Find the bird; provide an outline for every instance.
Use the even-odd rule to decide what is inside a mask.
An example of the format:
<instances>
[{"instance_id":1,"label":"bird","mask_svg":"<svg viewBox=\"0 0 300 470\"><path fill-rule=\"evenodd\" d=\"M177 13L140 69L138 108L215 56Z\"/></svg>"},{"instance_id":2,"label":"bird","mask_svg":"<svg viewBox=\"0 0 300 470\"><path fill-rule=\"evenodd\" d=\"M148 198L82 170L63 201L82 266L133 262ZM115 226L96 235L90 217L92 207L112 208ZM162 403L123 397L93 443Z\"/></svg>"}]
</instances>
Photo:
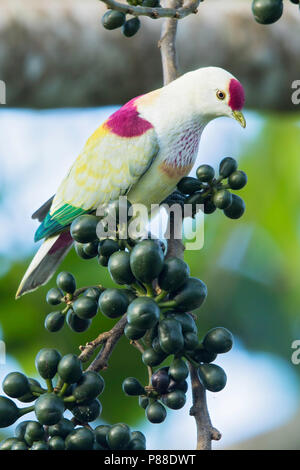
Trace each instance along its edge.
<instances>
[{"instance_id":1,"label":"bird","mask_svg":"<svg viewBox=\"0 0 300 470\"><path fill-rule=\"evenodd\" d=\"M147 206L160 203L174 191L179 181L190 172L197 157L199 143L205 126L214 119L223 116L234 118L244 129L246 122L242 111L245 101L245 94L242 84L230 72L218 67L203 67L185 74L163 87L132 99L107 118L87 141L83 149L62 181L55 195L43 204L31 217L41 222L35 234L35 241L44 240L29 266L16 293L16 298L34 290L48 282L72 246L73 240L70 234L70 225L78 216L95 212L99 208L125 195L131 204L138 203Z\"/></svg>"}]
</instances>

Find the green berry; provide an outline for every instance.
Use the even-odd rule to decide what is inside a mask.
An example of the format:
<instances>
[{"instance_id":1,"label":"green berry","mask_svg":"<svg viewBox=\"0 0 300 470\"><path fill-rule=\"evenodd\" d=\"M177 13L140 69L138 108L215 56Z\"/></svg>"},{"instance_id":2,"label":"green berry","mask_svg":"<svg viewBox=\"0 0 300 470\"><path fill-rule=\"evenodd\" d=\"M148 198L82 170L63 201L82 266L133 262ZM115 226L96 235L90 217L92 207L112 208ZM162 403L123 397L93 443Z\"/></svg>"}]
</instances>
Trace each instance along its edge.
<instances>
[{"instance_id":1,"label":"green berry","mask_svg":"<svg viewBox=\"0 0 300 470\"><path fill-rule=\"evenodd\" d=\"M141 408L146 409L149 403L149 401L148 397L144 396L139 396L139 405Z\"/></svg>"},{"instance_id":2,"label":"green berry","mask_svg":"<svg viewBox=\"0 0 300 470\"><path fill-rule=\"evenodd\" d=\"M230 175L228 179L228 183L231 189L238 190L243 188L247 183L247 177L246 173L240 170L237 170Z\"/></svg>"},{"instance_id":3,"label":"green berry","mask_svg":"<svg viewBox=\"0 0 300 470\"><path fill-rule=\"evenodd\" d=\"M98 444L100 444L103 448L107 449L109 448L106 437L108 432L111 427L112 426L106 425L98 425L94 430L95 437Z\"/></svg>"},{"instance_id":4,"label":"green berry","mask_svg":"<svg viewBox=\"0 0 300 470\"><path fill-rule=\"evenodd\" d=\"M85 252L84 248L85 249L86 244L80 243L75 241L74 246L76 253L80 258L85 259L90 259L94 257L94 256L89 255Z\"/></svg>"},{"instance_id":5,"label":"green berry","mask_svg":"<svg viewBox=\"0 0 300 470\"><path fill-rule=\"evenodd\" d=\"M67 435L73 431L74 430L74 426L73 422L65 418L62 418L59 422L53 425L49 426L48 430L49 436L53 437L55 436L59 436L63 438L63 439L67 437Z\"/></svg>"},{"instance_id":6,"label":"green berry","mask_svg":"<svg viewBox=\"0 0 300 470\"><path fill-rule=\"evenodd\" d=\"M64 295L63 291L61 289L57 288L53 288L49 290L46 296L46 302L51 305L57 305L61 303L63 299Z\"/></svg>"},{"instance_id":7,"label":"green berry","mask_svg":"<svg viewBox=\"0 0 300 470\"><path fill-rule=\"evenodd\" d=\"M168 407L175 410L181 409L185 404L186 402L186 396L184 392L180 390L174 390L163 397L163 403Z\"/></svg>"},{"instance_id":8,"label":"green berry","mask_svg":"<svg viewBox=\"0 0 300 470\"><path fill-rule=\"evenodd\" d=\"M204 213L206 214L210 214L216 211L216 206L212 200L213 199L209 198L204 201Z\"/></svg>"},{"instance_id":9,"label":"green berry","mask_svg":"<svg viewBox=\"0 0 300 470\"><path fill-rule=\"evenodd\" d=\"M62 329L65 319L65 315L58 311L57 311L49 313L46 317L44 325L47 330L51 332L56 332Z\"/></svg>"},{"instance_id":10,"label":"green berry","mask_svg":"<svg viewBox=\"0 0 300 470\"><path fill-rule=\"evenodd\" d=\"M70 273L64 271L60 273L59 273L56 280L57 286L63 291L67 293L72 294L75 292L76 288L76 282L74 276Z\"/></svg>"},{"instance_id":11,"label":"green berry","mask_svg":"<svg viewBox=\"0 0 300 470\"><path fill-rule=\"evenodd\" d=\"M196 171L197 178L202 182L208 182L212 181L215 175L215 171L210 165L204 164L200 166L199 166Z\"/></svg>"},{"instance_id":12,"label":"green berry","mask_svg":"<svg viewBox=\"0 0 300 470\"><path fill-rule=\"evenodd\" d=\"M144 434L142 432L138 431L134 431L132 432L131 433L132 439L138 439L144 443L145 445L146 443L146 438Z\"/></svg>"},{"instance_id":13,"label":"green berry","mask_svg":"<svg viewBox=\"0 0 300 470\"><path fill-rule=\"evenodd\" d=\"M131 302L127 311L127 315L128 323L139 329L148 329L154 326L157 322L160 314L160 310L156 302L152 299L148 297L140 297Z\"/></svg>"},{"instance_id":14,"label":"green berry","mask_svg":"<svg viewBox=\"0 0 300 470\"><path fill-rule=\"evenodd\" d=\"M122 31L125 37L131 37L135 35L138 31L140 29L141 23L138 17L134 17L124 23Z\"/></svg>"},{"instance_id":15,"label":"green berry","mask_svg":"<svg viewBox=\"0 0 300 470\"><path fill-rule=\"evenodd\" d=\"M78 317L86 320L89 319L93 318L97 313L98 308L98 304L96 301L89 297L85 296L81 296L74 302L72 307L73 307L74 312Z\"/></svg>"},{"instance_id":16,"label":"green berry","mask_svg":"<svg viewBox=\"0 0 300 470\"><path fill-rule=\"evenodd\" d=\"M7 375L4 379L2 385L3 391L9 396L13 398L17 398L29 392L30 392L30 387L29 382L27 378L23 373L17 372L12 372Z\"/></svg>"},{"instance_id":17,"label":"green berry","mask_svg":"<svg viewBox=\"0 0 300 470\"><path fill-rule=\"evenodd\" d=\"M157 424L161 423L165 420L167 413L165 408L162 404L157 401L153 402L154 403L149 404L147 408L146 409L146 416L148 420L152 423Z\"/></svg>"},{"instance_id":18,"label":"green berry","mask_svg":"<svg viewBox=\"0 0 300 470\"><path fill-rule=\"evenodd\" d=\"M145 335L146 331L147 330L142 330L137 328L134 326L127 323L124 330L125 335L128 339L132 340L136 340L141 338Z\"/></svg>"},{"instance_id":19,"label":"green berry","mask_svg":"<svg viewBox=\"0 0 300 470\"><path fill-rule=\"evenodd\" d=\"M90 298L95 301L98 302L100 296L103 291L104 290L97 287L89 287L83 294L83 296Z\"/></svg>"},{"instance_id":20,"label":"green berry","mask_svg":"<svg viewBox=\"0 0 300 470\"><path fill-rule=\"evenodd\" d=\"M179 358L175 358L171 364L169 370L169 374L171 378L177 382L181 382L187 378L189 374L189 370L184 360L183 360Z\"/></svg>"},{"instance_id":21,"label":"green berry","mask_svg":"<svg viewBox=\"0 0 300 470\"><path fill-rule=\"evenodd\" d=\"M106 240L102 240L99 245L98 253L108 258L114 253L118 251L119 251L120 248L118 243L114 240L110 239L104 239Z\"/></svg>"},{"instance_id":22,"label":"green berry","mask_svg":"<svg viewBox=\"0 0 300 470\"><path fill-rule=\"evenodd\" d=\"M28 378L28 380L30 388L30 392L28 392L25 394L19 397L18 398L19 401L26 403L31 402L36 400L36 396L32 394L32 391L37 391L37 390L41 391L41 387L40 383L36 380L31 378Z\"/></svg>"},{"instance_id":23,"label":"green berry","mask_svg":"<svg viewBox=\"0 0 300 470\"><path fill-rule=\"evenodd\" d=\"M184 333L184 350L187 351L191 351L195 349L198 345L199 343L198 336L196 333L190 332L186 332L188 333Z\"/></svg>"},{"instance_id":24,"label":"green berry","mask_svg":"<svg viewBox=\"0 0 300 470\"><path fill-rule=\"evenodd\" d=\"M92 431L86 428L82 427L80 427L71 432L66 438L65 441L65 446L66 450L92 450L93 448L94 443L95 439L94 435Z\"/></svg>"},{"instance_id":25,"label":"green berry","mask_svg":"<svg viewBox=\"0 0 300 470\"><path fill-rule=\"evenodd\" d=\"M58 423L62 419L63 415L65 409L63 400L60 397L53 393L48 393L39 396L35 403L35 413L38 420L41 424L46 425L53 425Z\"/></svg>"},{"instance_id":26,"label":"green berry","mask_svg":"<svg viewBox=\"0 0 300 470\"><path fill-rule=\"evenodd\" d=\"M237 219L241 217L244 214L245 210L245 204L242 198L234 194L232 194L232 202L230 206L224 210L224 214L229 218L233 219Z\"/></svg>"},{"instance_id":27,"label":"green berry","mask_svg":"<svg viewBox=\"0 0 300 470\"><path fill-rule=\"evenodd\" d=\"M163 362L167 356L167 354L163 353L159 353L154 350L155 349L149 348L147 350L146 348L142 355L142 360L145 365L153 367L157 366Z\"/></svg>"},{"instance_id":28,"label":"green berry","mask_svg":"<svg viewBox=\"0 0 300 470\"><path fill-rule=\"evenodd\" d=\"M91 323L91 319L83 319L79 317L71 310L70 309L67 315L67 322L69 326L73 331L78 332L82 332L86 331L89 327Z\"/></svg>"},{"instance_id":29,"label":"green berry","mask_svg":"<svg viewBox=\"0 0 300 470\"><path fill-rule=\"evenodd\" d=\"M72 384L79 381L82 375L82 364L78 357L72 354L67 354L60 360L58 366L57 371L60 377L65 383Z\"/></svg>"},{"instance_id":30,"label":"green berry","mask_svg":"<svg viewBox=\"0 0 300 470\"><path fill-rule=\"evenodd\" d=\"M186 380L185 380L181 382L177 382L172 379L171 378L170 383L167 391L168 393L179 390L186 394L186 393L188 389L188 384Z\"/></svg>"},{"instance_id":31,"label":"green berry","mask_svg":"<svg viewBox=\"0 0 300 470\"><path fill-rule=\"evenodd\" d=\"M129 285L133 283L135 279L130 266L130 253L123 251L117 251L110 256L108 264L108 269L110 273L112 280L116 283L122 285L127 284Z\"/></svg>"},{"instance_id":32,"label":"green berry","mask_svg":"<svg viewBox=\"0 0 300 470\"><path fill-rule=\"evenodd\" d=\"M48 442L49 448L51 450L57 451L58 450L65 450L65 442L63 438L59 436L53 436L55 437L51 437Z\"/></svg>"},{"instance_id":33,"label":"green berry","mask_svg":"<svg viewBox=\"0 0 300 470\"><path fill-rule=\"evenodd\" d=\"M159 322L159 343L163 351L167 354L175 354L183 350L184 345L184 341L181 324L178 321L171 318L165 318Z\"/></svg>"},{"instance_id":34,"label":"green berry","mask_svg":"<svg viewBox=\"0 0 300 470\"><path fill-rule=\"evenodd\" d=\"M160 273L158 279L158 283L160 288L168 292L172 292L176 290L182 286L188 280L190 272L188 265L182 260L175 257L171 257L166 259L163 265L162 271Z\"/></svg>"},{"instance_id":35,"label":"green berry","mask_svg":"<svg viewBox=\"0 0 300 470\"><path fill-rule=\"evenodd\" d=\"M220 209L225 209L230 206L230 205L232 202L232 197L231 193L227 190L225 190L223 189L216 192L213 197L213 202L216 207Z\"/></svg>"},{"instance_id":36,"label":"green berry","mask_svg":"<svg viewBox=\"0 0 300 470\"><path fill-rule=\"evenodd\" d=\"M141 384L136 378L132 377L128 377L123 381L122 388L124 392L125 393L130 396L136 396L141 395L145 393L144 387Z\"/></svg>"},{"instance_id":37,"label":"green berry","mask_svg":"<svg viewBox=\"0 0 300 470\"><path fill-rule=\"evenodd\" d=\"M217 327L208 331L203 340L203 345L206 350L213 353L219 354L228 352L232 348L233 342L233 337L230 331L225 328L221 327Z\"/></svg>"},{"instance_id":38,"label":"green berry","mask_svg":"<svg viewBox=\"0 0 300 470\"><path fill-rule=\"evenodd\" d=\"M154 351L159 354L163 355L165 354L162 348L161 347L159 339L159 335L152 339L152 345L151 345ZM157 330L157 335L158 335L158 328Z\"/></svg>"},{"instance_id":39,"label":"green berry","mask_svg":"<svg viewBox=\"0 0 300 470\"><path fill-rule=\"evenodd\" d=\"M72 391L72 395L76 398L76 402L79 403L92 400L96 398L103 392L104 388L104 381L101 375L94 371L85 371L78 382Z\"/></svg>"},{"instance_id":40,"label":"green berry","mask_svg":"<svg viewBox=\"0 0 300 470\"><path fill-rule=\"evenodd\" d=\"M216 353L207 351L204 347L203 344L199 344L193 351L189 351L190 356L197 362L200 363L208 363L212 362L216 359L217 355Z\"/></svg>"},{"instance_id":41,"label":"green berry","mask_svg":"<svg viewBox=\"0 0 300 470\"><path fill-rule=\"evenodd\" d=\"M25 421L23 421L16 426L15 431L15 437L19 440L24 440L24 438L27 426L31 421L27 420Z\"/></svg>"},{"instance_id":42,"label":"green berry","mask_svg":"<svg viewBox=\"0 0 300 470\"><path fill-rule=\"evenodd\" d=\"M29 446L32 446L33 442L38 441L44 440L46 435L45 436L45 431L43 427L39 422L33 421L29 421L26 426L23 438Z\"/></svg>"},{"instance_id":43,"label":"green berry","mask_svg":"<svg viewBox=\"0 0 300 470\"><path fill-rule=\"evenodd\" d=\"M12 425L20 416L19 410L18 408L12 400L3 396L0 396L0 428L6 427Z\"/></svg>"},{"instance_id":44,"label":"green berry","mask_svg":"<svg viewBox=\"0 0 300 470\"><path fill-rule=\"evenodd\" d=\"M75 219L72 223L70 228L70 232L72 237L76 242L83 243L87 243L92 242L97 239L97 233L96 235L97 226L99 222L99 218L93 215L81 215Z\"/></svg>"},{"instance_id":45,"label":"green berry","mask_svg":"<svg viewBox=\"0 0 300 470\"><path fill-rule=\"evenodd\" d=\"M160 245L157 241L147 239L137 244L132 250L130 256L130 264L133 275L141 282L148 283L152 282L160 273L163 267L164 257L163 251Z\"/></svg>"},{"instance_id":46,"label":"green berry","mask_svg":"<svg viewBox=\"0 0 300 470\"><path fill-rule=\"evenodd\" d=\"M48 348L43 348L45 349L40 350L36 357L35 362L36 367L40 375L45 379L52 379L56 375L57 371L58 364L61 359L61 355L57 350Z\"/></svg>"},{"instance_id":47,"label":"green berry","mask_svg":"<svg viewBox=\"0 0 300 470\"><path fill-rule=\"evenodd\" d=\"M237 170L238 165L236 160L230 157L226 157L220 162L219 169L219 173L223 178L224 179L230 176L230 174L231 174Z\"/></svg>"},{"instance_id":48,"label":"green berry","mask_svg":"<svg viewBox=\"0 0 300 470\"><path fill-rule=\"evenodd\" d=\"M172 298L176 303L176 308L183 311L196 309L200 307L206 298L207 294L207 289L205 284L200 280L196 278L190 277L185 284L172 294Z\"/></svg>"},{"instance_id":49,"label":"green berry","mask_svg":"<svg viewBox=\"0 0 300 470\"><path fill-rule=\"evenodd\" d=\"M203 187L202 183L197 179L192 177L185 177L181 179L177 185L177 189L183 194L187 194L189 195L194 193L197 191L201 190Z\"/></svg>"},{"instance_id":50,"label":"green berry","mask_svg":"<svg viewBox=\"0 0 300 470\"><path fill-rule=\"evenodd\" d=\"M126 449L131 439L131 434L130 429L127 425L123 423L121 423L111 426L107 433L107 442L109 446L110 449L115 450L119 450Z\"/></svg>"},{"instance_id":51,"label":"green berry","mask_svg":"<svg viewBox=\"0 0 300 470\"><path fill-rule=\"evenodd\" d=\"M100 254L98 258L98 262L101 266L106 267L108 266L109 258Z\"/></svg>"},{"instance_id":52,"label":"green berry","mask_svg":"<svg viewBox=\"0 0 300 470\"><path fill-rule=\"evenodd\" d=\"M201 364L198 369L199 377L205 388L210 391L215 392L221 391L225 387L227 380L226 374L222 368L214 364Z\"/></svg>"},{"instance_id":53,"label":"green berry","mask_svg":"<svg viewBox=\"0 0 300 470\"><path fill-rule=\"evenodd\" d=\"M21 450L21 451L28 450L28 448L26 444L24 443L26 442L18 441L20 442L16 442L12 444L11 449L12 451Z\"/></svg>"},{"instance_id":54,"label":"green berry","mask_svg":"<svg viewBox=\"0 0 300 470\"><path fill-rule=\"evenodd\" d=\"M94 241L87 243L86 242L83 246L83 251L88 257L89 258L93 258L97 256L98 254L98 247L99 243L98 240L94 240Z\"/></svg>"},{"instance_id":55,"label":"green berry","mask_svg":"<svg viewBox=\"0 0 300 470\"><path fill-rule=\"evenodd\" d=\"M180 322L180 323L182 327L182 331L184 334L189 333L197 333L197 327L195 321L191 315L187 313L186 313L167 312L166 314L168 318L172 318Z\"/></svg>"},{"instance_id":56,"label":"green berry","mask_svg":"<svg viewBox=\"0 0 300 470\"><path fill-rule=\"evenodd\" d=\"M117 318L124 314L127 310L129 302L127 296L123 294L121 289L110 288L105 290L101 295L99 299L99 306L102 313L106 316L110 318Z\"/></svg>"},{"instance_id":57,"label":"green berry","mask_svg":"<svg viewBox=\"0 0 300 470\"><path fill-rule=\"evenodd\" d=\"M47 443L43 441L37 441L33 443L30 450L35 451L44 451L49 450L49 447Z\"/></svg>"},{"instance_id":58,"label":"green berry","mask_svg":"<svg viewBox=\"0 0 300 470\"><path fill-rule=\"evenodd\" d=\"M0 450L11 450L12 446L20 440L14 437L12 438L8 438L4 440L0 443Z\"/></svg>"},{"instance_id":59,"label":"green berry","mask_svg":"<svg viewBox=\"0 0 300 470\"><path fill-rule=\"evenodd\" d=\"M144 450L146 449L146 445L144 441L143 443L143 440L136 438L133 439L132 438L128 445L127 449L130 450Z\"/></svg>"},{"instance_id":60,"label":"green berry","mask_svg":"<svg viewBox=\"0 0 300 470\"><path fill-rule=\"evenodd\" d=\"M73 407L72 408L72 413L76 419L77 420L83 424L94 421L99 417L102 411L102 406L99 400L98 399L94 399L86 404L80 404Z\"/></svg>"},{"instance_id":61,"label":"green berry","mask_svg":"<svg viewBox=\"0 0 300 470\"><path fill-rule=\"evenodd\" d=\"M279 20L282 15L283 11L283 0L253 0L252 7L252 11L255 19L258 23L263 24L270 24L274 23Z\"/></svg>"}]
</instances>

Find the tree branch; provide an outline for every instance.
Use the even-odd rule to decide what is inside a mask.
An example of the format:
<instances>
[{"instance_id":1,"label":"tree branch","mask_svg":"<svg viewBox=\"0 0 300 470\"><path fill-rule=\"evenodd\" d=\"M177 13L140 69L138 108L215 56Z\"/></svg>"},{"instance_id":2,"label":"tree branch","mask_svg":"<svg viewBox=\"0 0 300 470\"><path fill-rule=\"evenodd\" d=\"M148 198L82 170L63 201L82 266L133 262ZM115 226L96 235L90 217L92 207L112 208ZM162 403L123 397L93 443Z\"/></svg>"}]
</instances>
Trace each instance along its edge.
<instances>
[{"instance_id":1,"label":"tree branch","mask_svg":"<svg viewBox=\"0 0 300 470\"><path fill-rule=\"evenodd\" d=\"M140 342L136 340L132 340L131 343L135 348L139 350L141 354L143 354L145 350L141 343ZM151 387L151 379L153 374L153 370L151 366L147 366L148 376L149 381L148 384L148 389L150 385Z\"/></svg>"},{"instance_id":2,"label":"tree branch","mask_svg":"<svg viewBox=\"0 0 300 470\"><path fill-rule=\"evenodd\" d=\"M118 2L114 0L99 0L103 2L111 9L136 16L147 16L155 19L160 18L164 18L168 17L171 18L182 19L189 15L193 13L196 14L198 6L202 0L189 0L185 6L178 7L171 5L171 8L164 8L158 7L158 8L139 6L134 6ZM180 2L181 5L184 2Z\"/></svg>"},{"instance_id":3,"label":"tree branch","mask_svg":"<svg viewBox=\"0 0 300 470\"><path fill-rule=\"evenodd\" d=\"M109 331L101 333L98 337L84 346L80 346L81 353L78 358L83 362L87 362L93 353L99 346L103 345L102 349L94 360L87 369L90 370L99 371L107 368L108 364L108 360L112 352L119 340L123 334L127 321L127 316L123 315L119 321L115 324L113 328Z\"/></svg>"},{"instance_id":4,"label":"tree branch","mask_svg":"<svg viewBox=\"0 0 300 470\"><path fill-rule=\"evenodd\" d=\"M196 422L197 432L197 450L211 450L211 440L221 440L221 433L216 429L212 425L207 406L206 395L205 389L201 383L199 379L198 373L198 369L193 365L189 362L189 367L191 379L192 391L193 404L190 410L190 415L194 417Z\"/></svg>"},{"instance_id":5,"label":"tree branch","mask_svg":"<svg viewBox=\"0 0 300 470\"><path fill-rule=\"evenodd\" d=\"M178 62L176 50L177 19L173 19L178 17L174 15L172 17L164 20L162 27L160 40L158 44L160 48L161 52L162 65L163 71L163 77L164 85L166 85L177 78L178 74ZM183 0L168 0L168 4L177 12L182 8Z\"/></svg>"},{"instance_id":6,"label":"tree branch","mask_svg":"<svg viewBox=\"0 0 300 470\"><path fill-rule=\"evenodd\" d=\"M189 362L189 367L191 378L193 404L190 410L190 415L195 418L197 430L197 450L211 450L211 440L220 440L221 434L212 426L207 406L206 395L206 391L199 379L197 368ZM169 18L164 20L162 28L161 37L159 44L161 51L164 85L166 85L177 78L178 72L178 62L175 43L176 42L177 20L173 18ZM181 240L174 237L174 214L170 212L166 234L168 234L168 246L167 257L175 256L179 258L183 259L184 251L185 248ZM176 9L182 5L182 0L168 0L168 4ZM180 203L180 201L176 201L176 191L167 198L166 203L171 205L174 202Z\"/></svg>"}]
</instances>

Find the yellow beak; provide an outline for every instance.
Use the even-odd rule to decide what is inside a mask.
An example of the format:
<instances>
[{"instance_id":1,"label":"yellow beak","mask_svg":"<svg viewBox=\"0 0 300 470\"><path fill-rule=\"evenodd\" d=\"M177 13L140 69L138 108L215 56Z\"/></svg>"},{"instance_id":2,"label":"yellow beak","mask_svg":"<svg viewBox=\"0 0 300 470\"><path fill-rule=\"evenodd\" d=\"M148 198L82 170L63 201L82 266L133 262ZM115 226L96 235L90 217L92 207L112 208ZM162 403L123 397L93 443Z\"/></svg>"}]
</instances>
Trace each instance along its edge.
<instances>
[{"instance_id":1,"label":"yellow beak","mask_svg":"<svg viewBox=\"0 0 300 470\"><path fill-rule=\"evenodd\" d=\"M244 116L242 112L240 111L233 111L233 113L232 114L234 119L244 128L246 127L246 121Z\"/></svg>"}]
</instances>

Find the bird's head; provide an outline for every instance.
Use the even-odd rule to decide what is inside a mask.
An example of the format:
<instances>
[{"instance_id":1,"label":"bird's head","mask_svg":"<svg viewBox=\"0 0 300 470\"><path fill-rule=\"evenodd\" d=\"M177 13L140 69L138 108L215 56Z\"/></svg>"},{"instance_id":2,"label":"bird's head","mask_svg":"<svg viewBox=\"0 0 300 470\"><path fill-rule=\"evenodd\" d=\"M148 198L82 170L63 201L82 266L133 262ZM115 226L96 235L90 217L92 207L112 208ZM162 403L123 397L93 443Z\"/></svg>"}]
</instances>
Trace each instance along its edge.
<instances>
[{"instance_id":1,"label":"bird's head","mask_svg":"<svg viewBox=\"0 0 300 470\"><path fill-rule=\"evenodd\" d=\"M192 94L190 100L195 112L205 118L209 121L217 117L225 116L233 118L244 128L246 127L246 122L242 112L245 100L244 90L240 82L231 74L222 68L214 67L206 67L189 73L185 76L187 81L192 81Z\"/></svg>"}]
</instances>

